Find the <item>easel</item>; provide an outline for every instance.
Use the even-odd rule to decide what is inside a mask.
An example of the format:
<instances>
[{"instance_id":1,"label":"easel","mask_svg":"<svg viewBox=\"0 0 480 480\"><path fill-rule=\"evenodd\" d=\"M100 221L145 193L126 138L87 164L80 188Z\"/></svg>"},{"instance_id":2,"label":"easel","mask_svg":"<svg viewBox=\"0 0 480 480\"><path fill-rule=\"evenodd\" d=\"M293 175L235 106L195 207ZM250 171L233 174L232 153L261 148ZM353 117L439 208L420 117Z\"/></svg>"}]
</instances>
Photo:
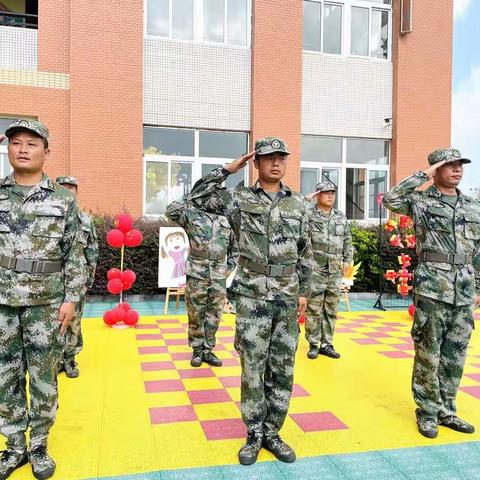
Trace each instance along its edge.
<instances>
[{"instance_id":1,"label":"easel","mask_svg":"<svg viewBox=\"0 0 480 480\"><path fill-rule=\"evenodd\" d=\"M176 296L176 309L177 311L179 307L180 295L186 296L185 295L185 289L183 286L182 288L176 287L168 287L166 293L164 311L164 315L168 315L168 308L170 297L171 294Z\"/></svg>"},{"instance_id":2,"label":"easel","mask_svg":"<svg viewBox=\"0 0 480 480\"><path fill-rule=\"evenodd\" d=\"M344 296L344 300L346 305L347 311L351 311L349 299L349 293L350 287L347 286L343 284L340 290L341 294L345 295Z\"/></svg>"}]
</instances>

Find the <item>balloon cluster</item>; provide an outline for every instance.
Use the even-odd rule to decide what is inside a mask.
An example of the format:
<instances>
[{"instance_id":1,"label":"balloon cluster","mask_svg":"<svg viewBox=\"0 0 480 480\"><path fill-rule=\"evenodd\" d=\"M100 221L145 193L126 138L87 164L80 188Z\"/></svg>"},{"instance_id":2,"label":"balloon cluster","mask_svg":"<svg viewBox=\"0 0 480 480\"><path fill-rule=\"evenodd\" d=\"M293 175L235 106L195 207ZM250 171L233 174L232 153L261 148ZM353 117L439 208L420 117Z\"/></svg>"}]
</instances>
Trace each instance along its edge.
<instances>
[{"instance_id":1,"label":"balloon cluster","mask_svg":"<svg viewBox=\"0 0 480 480\"><path fill-rule=\"evenodd\" d=\"M405 215L400 215L398 223L395 219L391 219L386 222L384 227L387 232L391 232L398 231L397 233L392 234L389 240L390 245L394 247L401 248L405 248L405 246L410 249L415 248L416 244L416 237L413 230L413 222L411 218Z\"/></svg>"},{"instance_id":2,"label":"balloon cluster","mask_svg":"<svg viewBox=\"0 0 480 480\"><path fill-rule=\"evenodd\" d=\"M136 275L134 271L128 269L124 271L124 251L125 247L137 247L143 242L143 234L138 230L133 228L133 220L131 216L127 214L121 214L116 217L115 224L115 228L110 230L106 236L107 243L112 247L121 249L121 262L120 269L116 268L111 268L107 273L107 290L113 295L120 295L120 302L117 307L104 313L103 319L105 324L111 326L117 323L123 322L127 325L135 325L139 319L139 313L132 309L128 303L123 302L123 292L130 289L136 281Z\"/></svg>"}]
</instances>

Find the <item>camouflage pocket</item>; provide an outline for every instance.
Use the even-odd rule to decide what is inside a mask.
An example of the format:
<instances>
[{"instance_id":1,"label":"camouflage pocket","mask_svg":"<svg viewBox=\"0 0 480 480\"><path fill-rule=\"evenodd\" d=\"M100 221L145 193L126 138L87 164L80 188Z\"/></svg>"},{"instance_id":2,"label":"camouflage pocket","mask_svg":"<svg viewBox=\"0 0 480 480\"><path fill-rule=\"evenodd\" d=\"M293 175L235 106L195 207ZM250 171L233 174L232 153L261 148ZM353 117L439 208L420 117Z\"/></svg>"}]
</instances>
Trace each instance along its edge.
<instances>
[{"instance_id":1,"label":"camouflage pocket","mask_svg":"<svg viewBox=\"0 0 480 480\"><path fill-rule=\"evenodd\" d=\"M282 212L281 215L282 218L283 234L288 238L292 237L297 239L300 235L301 221L301 217L293 213L286 213Z\"/></svg>"},{"instance_id":2,"label":"camouflage pocket","mask_svg":"<svg viewBox=\"0 0 480 480\"><path fill-rule=\"evenodd\" d=\"M427 215L427 220L429 229L438 232L447 232L451 233L453 230L453 223L451 217L445 208L431 206L428 208Z\"/></svg>"},{"instance_id":3,"label":"camouflage pocket","mask_svg":"<svg viewBox=\"0 0 480 480\"><path fill-rule=\"evenodd\" d=\"M480 240L480 218L475 217L470 215L465 215L465 238L473 240Z\"/></svg>"},{"instance_id":4,"label":"camouflage pocket","mask_svg":"<svg viewBox=\"0 0 480 480\"><path fill-rule=\"evenodd\" d=\"M343 219L340 219L335 221L335 235L338 236L343 236L345 233L345 229L346 225L344 223Z\"/></svg>"},{"instance_id":5,"label":"camouflage pocket","mask_svg":"<svg viewBox=\"0 0 480 480\"><path fill-rule=\"evenodd\" d=\"M51 210L45 210L37 213L34 222L32 234L35 236L40 237L59 238L64 235L65 223L65 218L62 212L53 209Z\"/></svg>"}]
</instances>

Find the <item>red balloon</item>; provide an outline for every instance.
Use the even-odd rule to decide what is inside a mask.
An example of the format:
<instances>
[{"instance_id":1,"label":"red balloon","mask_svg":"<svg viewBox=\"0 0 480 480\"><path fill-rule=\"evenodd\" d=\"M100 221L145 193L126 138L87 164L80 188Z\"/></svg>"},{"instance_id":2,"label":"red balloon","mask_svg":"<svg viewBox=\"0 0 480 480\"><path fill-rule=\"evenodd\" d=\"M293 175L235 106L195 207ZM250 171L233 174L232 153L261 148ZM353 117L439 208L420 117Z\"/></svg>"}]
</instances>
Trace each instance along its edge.
<instances>
[{"instance_id":1,"label":"red balloon","mask_svg":"<svg viewBox=\"0 0 480 480\"><path fill-rule=\"evenodd\" d=\"M136 274L131 270L126 270L122 272L121 277L122 282L129 282L132 286L136 279Z\"/></svg>"},{"instance_id":2,"label":"red balloon","mask_svg":"<svg viewBox=\"0 0 480 480\"><path fill-rule=\"evenodd\" d=\"M118 307L123 308L123 309L125 312L131 310L131 306L127 303L125 302L123 302L119 304Z\"/></svg>"},{"instance_id":3,"label":"red balloon","mask_svg":"<svg viewBox=\"0 0 480 480\"><path fill-rule=\"evenodd\" d=\"M113 312L112 310L108 310L104 312L103 316L103 320L106 325L111 326L115 324L116 322L116 321L113 316Z\"/></svg>"},{"instance_id":4,"label":"red balloon","mask_svg":"<svg viewBox=\"0 0 480 480\"><path fill-rule=\"evenodd\" d=\"M115 279L110 280L107 285L107 289L112 295L116 295L120 293L123 289L123 285L121 279L117 278L113 278Z\"/></svg>"},{"instance_id":5,"label":"red balloon","mask_svg":"<svg viewBox=\"0 0 480 480\"><path fill-rule=\"evenodd\" d=\"M115 227L119 230L125 234L133 228L133 220L131 216L127 214L121 214L116 217L115 223Z\"/></svg>"},{"instance_id":6,"label":"red balloon","mask_svg":"<svg viewBox=\"0 0 480 480\"><path fill-rule=\"evenodd\" d=\"M107 233L106 237L107 243L111 246L115 248L119 248L124 245L125 241L125 236L123 232L117 229L112 229Z\"/></svg>"},{"instance_id":7,"label":"red balloon","mask_svg":"<svg viewBox=\"0 0 480 480\"><path fill-rule=\"evenodd\" d=\"M126 313L123 308L119 307L116 307L116 308L112 310L112 315L115 320L115 323L124 321L125 315Z\"/></svg>"},{"instance_id":8,"label":"red balloon","mask_svg":"<svg viewBox=\"0 0 480 480\"><path fill-rule=\"evenodd\" d=\"M411 317L413 318L415 311L415 306L416 305L412 304L408 307L408 312Z\"/></svg>"},{"instance_id":9,"label":"red balloon","mask_svg":"<svg viewBox=\"0 0 480 480\"><path fill-rule=\"evenodd\" d=\"M121 273L122 273L119 269L115 268L111 268L107 273L107 279L110 280L118 278L118 279L121 278Z\"/></svg>"},{"instance_id":10,"label":"red balloon","mask_svg":"<svg viewBox=\"0 0 480 480\"><path fill-rule=\"evenodd\" d=\"M122 290L129 290L132 286L134 284L128 281L122 281Z\"/></svg>"},{"instance_id":11,"label":"red balloon","mask_svg":"<svg viewBox=\"0 0 480 480\"><path fill-rule=\"evenodd\" d=\"M135 247L139 246L142 242L143 241L143 237L142 233L138 230L134 229L131 229L125 236L125 244L129 247Z\"/></svg>"},{"instance_id":12,"label":"red balloon","mask_svg":"<svg viewBox=\"0 0 480 480\"><path fill-rule=\"evenodd\" d=\"M132 309L126 312L125 311L124 322L127 326L128 325L132 326L137 324L139 320L139 315L137 311Z\"/></svg>"}]
</instances>

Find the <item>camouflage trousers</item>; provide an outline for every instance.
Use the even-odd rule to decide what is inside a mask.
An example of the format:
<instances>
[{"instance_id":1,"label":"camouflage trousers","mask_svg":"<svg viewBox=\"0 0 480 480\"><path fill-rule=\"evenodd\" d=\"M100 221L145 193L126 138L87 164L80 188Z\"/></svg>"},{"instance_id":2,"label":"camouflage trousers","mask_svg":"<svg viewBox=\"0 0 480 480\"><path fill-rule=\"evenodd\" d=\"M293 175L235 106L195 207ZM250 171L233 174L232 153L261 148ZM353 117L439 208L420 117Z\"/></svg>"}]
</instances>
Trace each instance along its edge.
<instances>
[{"instance_id":1,"label":"camouflage trousers","mask_svg":"<svg viewBox=\"0 0 480 480\"><path fill-rule=\"evenodd\" d=\"M64 352L63 357L65 360L72 359L79 354L83 347L83 338L81 330L81 323L85 302L85 297L82 297L80 301L76 305L76 316L67 328L65 332L64 339Z\"/></svg>"},{"instance_id":2,"label":"camouflage trousers","mask_svg":"<svg viewBox=\"0 0 480 480\"><path fill-rule=\"evenodd\" d=\"M307 303L307 309L305 317L305 337L309 344L318 346L321 345L333 345L333 338L337 319L337 315L340 298L340 289L341 275L329 274L322 285L312 286L312 293Z\"/></svg>"},{"instance_id":3,"label":"camouflage trousers","mask_svg":"<svg viewBox=\"0 0 480 480\"><path fill-rule=\"evenodd\" d=\"M45 442L49 431L55 421L58 405L57 371L63 348L63 342L58 321L59 304L23 307L12 307L0 304L0 433L7 438L7 446L23 443L24 434L30 426L30 444L34 446ZM26 389L26 375L28 371L29 377L30 406L28 405Z\"/></svg>"},{"instance_id":4,"label":"camouflage trousers","mask_svg":"<svg viewBox=\"0 0 480 480\"><path fill-rule=\"evenodd\" d=\"M415 308L414 320L411 333L415 347L415 355L412 379L412 390L414 399L418 407L417 415L437 419L438 416L448 416L456 413L456 406L455 402L464 367L468 345L474 325L472 306L456 306L439 301L420 296L414 298Z\"/></svg>"},{"instance_id":5,"label":"camouflage trousers","mask_svg":"<svg viewBox=\"0 0 480 480\"><path fill-rule=\"evenodd\" d=\"M237 310L235 340L235 347L241 359L241 407L242 417L248 431L260 434L277 434L284 422L287 414L293 385L295 354L297 348L299 331L297 320L296 304L280 300L268 301L241 296L237 296Z\"/></svg>"},{"instance_id":6,"label":"camouflage trousers","mask_svg":"<svg viewBox=\"0 0 480 480\"><path fill-rule=\"evenodd\" d=\"M225 302L226 290L226 283L225 279L220 280L202 279L187 276L185 298L188 316L188 335L189 345L194 349L201 348L205 351L213 349L216 343L216 335L222 314Z\"/></svg>"}]
</instances>

